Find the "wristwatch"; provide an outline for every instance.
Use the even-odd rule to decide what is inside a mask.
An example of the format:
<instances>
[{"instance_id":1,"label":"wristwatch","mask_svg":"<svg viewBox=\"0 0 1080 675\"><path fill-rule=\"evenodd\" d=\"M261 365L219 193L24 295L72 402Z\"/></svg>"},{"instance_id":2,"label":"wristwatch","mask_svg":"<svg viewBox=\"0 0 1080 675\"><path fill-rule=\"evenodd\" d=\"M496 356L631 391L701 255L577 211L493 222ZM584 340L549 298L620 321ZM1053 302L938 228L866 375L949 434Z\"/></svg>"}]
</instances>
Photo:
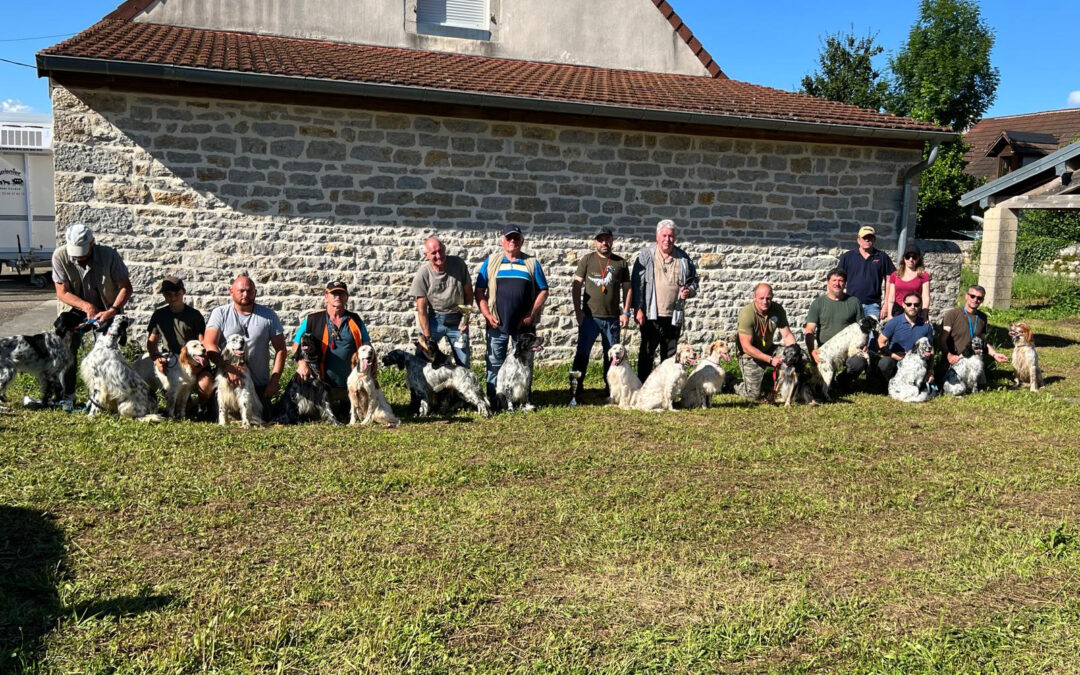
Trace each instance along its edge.
<instances>
[{"instance_id":1,"label":"wristwatch","mask_svg":"<svg viewBox=\"0 0 1080 675\"><path fill-rule=\"evenodd\" d=\"M628 317L632 317L633 315L633 311L631 310L627 310L623 312L623 316L624 315Z\"/></svg>"}]
</instances>

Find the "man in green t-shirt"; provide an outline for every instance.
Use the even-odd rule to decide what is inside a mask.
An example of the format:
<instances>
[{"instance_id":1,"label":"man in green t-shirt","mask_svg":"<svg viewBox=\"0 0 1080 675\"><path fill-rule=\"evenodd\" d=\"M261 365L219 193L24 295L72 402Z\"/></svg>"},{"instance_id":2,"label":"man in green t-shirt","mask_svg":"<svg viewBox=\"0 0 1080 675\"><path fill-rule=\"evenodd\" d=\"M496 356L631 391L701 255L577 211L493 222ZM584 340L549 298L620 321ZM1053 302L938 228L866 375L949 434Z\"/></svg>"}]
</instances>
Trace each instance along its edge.
<instances>
[{"instance_id":1,"label":"man in green t-shirt","mask_svg":"<svg viewBox=\"0 0 1080 675\"><path fill-rule=\"evenodd\" d=\"M754 288L752 301L740 310L737 321L739 361L743 379L735 388L737 394L752 401L761 398L761 387L766 368L779 366L782 361L780 346L774 344L775 332L779 329L782 339L782 346L794 345L797 341L790 329L785 310L777 303L773 302L773 289L768 283L760 283Z\"/></svg>"},{"instance_id":2,"label":"man in green t-shirt","mask_svg":"<svg viewBox=\"0 0 1080 675\"><path fill-rule=\"evenodd\" d=\"M601 338L603 353L602 357L605 395L609 395L606 377L610 364L606 354L612 345L619 342L621 329L626 327L630 314L630 276L628 264L623 258L613 253L613 231L605 226L596 235L593 243L596 250L581 258L573 278L572 297L576 320L578 325L577 347L571 370L584 374L588 366L589 356L597 337Z\"/></svg>"},{"instance_id":3,"label":"man in green t-shirt","mask_svg":"<svg viewBox=\"0 0 1080 675\"><path fill-rule=\"evenodd\" d=\"M843 269L834 268L827 275L827 292L817 297L810 306L805 327L806 348L815 364L820 362L818 346L824 344L846 327L863 319L863 308L858 298L846 294L847 273ZM841 384L854 381L862 371L866 369L867 361L859 356L854 356L847 359L845 372L837 374L836 384Z\"/></svg>"}]
</instances>

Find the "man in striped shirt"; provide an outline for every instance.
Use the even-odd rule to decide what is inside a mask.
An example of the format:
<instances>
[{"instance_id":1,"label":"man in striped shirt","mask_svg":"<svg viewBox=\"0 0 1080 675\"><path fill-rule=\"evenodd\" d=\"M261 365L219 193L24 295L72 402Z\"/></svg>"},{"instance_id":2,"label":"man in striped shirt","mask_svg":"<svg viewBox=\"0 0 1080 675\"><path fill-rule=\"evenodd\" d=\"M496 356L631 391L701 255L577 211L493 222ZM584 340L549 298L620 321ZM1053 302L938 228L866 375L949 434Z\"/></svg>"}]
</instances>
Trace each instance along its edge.
<instances>
[{"instance_id":1,"label":"man in striped shirt","mask_svg":"<svg viewBox=\"0 0 1080 675\"><path fill-rule=\"evenodd\" d=\"M498 372L505 358L510 338L525 332L535 332L542 308L549 294L547 282L540 264L533 256L522 252L523 234L517 225L506 225L501 232L501 250L490 255L481 265L474 286L477 303L487 322L486 339L486 374L487 394L493 409L497 403L495 388Z\"/></svg>"}]
</instances>

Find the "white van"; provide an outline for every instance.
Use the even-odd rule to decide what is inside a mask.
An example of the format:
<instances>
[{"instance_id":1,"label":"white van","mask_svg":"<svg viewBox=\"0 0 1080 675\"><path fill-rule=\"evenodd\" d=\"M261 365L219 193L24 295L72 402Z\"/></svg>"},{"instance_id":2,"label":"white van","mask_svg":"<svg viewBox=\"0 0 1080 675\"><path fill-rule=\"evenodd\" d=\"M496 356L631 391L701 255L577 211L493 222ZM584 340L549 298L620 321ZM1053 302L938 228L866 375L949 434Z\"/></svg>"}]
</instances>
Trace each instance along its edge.
<instances>
[{"instance_id":1,"label":"white van","mask_svg":"<svg viewBox=\"0 0 1080 675\"><path fill-rule=\"evenodd\" d=\"M35 286L42 287L47 279L33 273L35 269L50 265L52 253L56 245L56 233L53 176L52 119L51 115L4 113L0 115L0 262L19 272L28 271Z\"/></svg>"}]
</instances>

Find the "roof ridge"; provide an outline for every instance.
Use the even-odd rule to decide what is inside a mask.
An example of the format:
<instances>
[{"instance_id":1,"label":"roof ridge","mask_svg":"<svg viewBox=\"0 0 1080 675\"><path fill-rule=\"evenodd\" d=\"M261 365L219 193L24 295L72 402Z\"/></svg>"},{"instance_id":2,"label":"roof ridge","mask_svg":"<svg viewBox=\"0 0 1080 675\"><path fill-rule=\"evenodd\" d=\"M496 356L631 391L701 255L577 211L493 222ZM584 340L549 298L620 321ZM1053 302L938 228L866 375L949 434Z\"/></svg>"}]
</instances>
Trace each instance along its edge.
<instances>
[{"instance_id":1,"label":"roof ridge","mask_svg":"<svg viewBox=\"0 0 1080 675\"><path fill-rule=\"evenodd\" d=\"M156 0L126 0L102 19L117 19L129 21L152 4Z\"/></svg>"},{"instance_id":2,"label":"roof ridge","mask_svg":"<svg viewBox=\"0 0 1080 675\"><path fill-rule=\"evenodd\" d=\"M1014 118L1064 113L1075 113L1080 114L1080 108L1072 107L1074 108L1067 108L1043 111L1039 111L992 117L985 117L979 120L976 124L980 124L984 122L1004 120Z\"/></svg>"},{"instance_id":3,"label":"roof ridge","mask_svg":"<svg viewBox=\"0 0 1080 675\"><path fill-rule=\"evenodd\" d=\"M694 35L692 31L675 11L668 0L651 0L675 31L677 35L685 41L687 45L698 58L712 77L718 79L729 79L702 44Z\"/></svg>"}]
</instances>

